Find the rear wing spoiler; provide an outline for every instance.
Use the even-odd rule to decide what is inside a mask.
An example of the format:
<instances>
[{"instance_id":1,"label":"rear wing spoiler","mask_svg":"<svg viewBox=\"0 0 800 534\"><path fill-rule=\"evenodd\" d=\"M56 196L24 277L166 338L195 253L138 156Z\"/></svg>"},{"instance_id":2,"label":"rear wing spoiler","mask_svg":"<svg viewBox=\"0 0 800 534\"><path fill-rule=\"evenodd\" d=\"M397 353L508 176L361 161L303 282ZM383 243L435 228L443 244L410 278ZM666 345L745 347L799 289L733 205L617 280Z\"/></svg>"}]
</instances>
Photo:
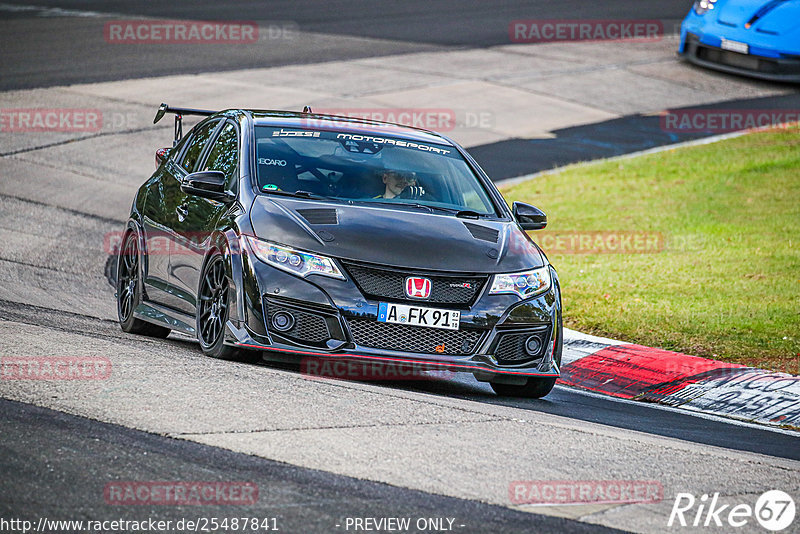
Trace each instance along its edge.
<instances>
[{"instance_id":1,"label":"rear wing spoiler","mask_svg":"<svg viewBox=\"0 0 800 534\"><path fill-rule=\"evenodd\" d=\"M166 103L162 103L159 107L153 122L155 124L159 122L167 112L175 114L174 133L174 137L173 146L175 146L182 137L182 119L183 115L190 115L209 116L217 112L216 111L187 108L170 107Z\"/></svg>"}]
</instances>

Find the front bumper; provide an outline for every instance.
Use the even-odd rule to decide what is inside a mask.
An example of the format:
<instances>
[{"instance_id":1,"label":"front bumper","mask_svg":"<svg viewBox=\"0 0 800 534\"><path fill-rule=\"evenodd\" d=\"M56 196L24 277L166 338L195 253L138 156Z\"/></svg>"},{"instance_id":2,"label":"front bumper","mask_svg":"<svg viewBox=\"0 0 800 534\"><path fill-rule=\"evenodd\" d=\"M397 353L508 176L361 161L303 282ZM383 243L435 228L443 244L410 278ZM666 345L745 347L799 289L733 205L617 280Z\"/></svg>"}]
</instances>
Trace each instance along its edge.
<instances>
[{"instance_id":1,"label":"front bumper","mask_svg":"<svg viewBox=\"0 0 800 534\"><path fill-rule=\"evenodd\" d=\"M560 290L556 273L551 267L553 284L547 293L523 301L513 295L488 295L488 283L483 286L473 303L457 306L461 311L461 325L458 331L377 322L379 299L366 297L349 275L345 281L314 275L304 279L285 273L244 255L243 297L246 303L244 320L230 325L228 343L245 348L265 351L264 359L321 358L348 361L369 361L404 368L472 372L479 380L488 381L500 376L511 378L558 377L562 346ZM291 314L293 321L293 328L280 332L274 326L273 317L280 312ZM541 340L541 350L533 356L523 350L525 342L532 335ZM431 303L419 303L431 307L449 307Z\"/></svg>"},{"instance_id":2,"label":"front bumper","mask_svg":"<svg viewBox=\"0 0 800 534\"><path fill-rule=\"evenodd\" d=\"M679 55L693 64L729 73L748 76L766 80L791 83L800 83L800 55L773 53L769 55L760 55L757 48L751 46L752 53L748 54L739 53L721 48L721 38L717 36L683 30Z\"/></svg>"}]
</instances>

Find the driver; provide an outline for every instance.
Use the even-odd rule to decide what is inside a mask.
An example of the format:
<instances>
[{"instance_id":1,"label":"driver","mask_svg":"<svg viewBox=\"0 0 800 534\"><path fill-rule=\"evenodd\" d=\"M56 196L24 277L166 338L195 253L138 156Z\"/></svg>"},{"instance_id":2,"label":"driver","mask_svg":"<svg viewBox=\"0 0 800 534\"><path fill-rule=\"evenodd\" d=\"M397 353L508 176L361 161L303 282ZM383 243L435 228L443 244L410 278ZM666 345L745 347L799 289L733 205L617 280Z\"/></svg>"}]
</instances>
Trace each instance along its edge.
<instances>
[{"instance_id":1,"label":"driver","mask_svg":"<svg viewBox=\"0 0 800 534\"><path fill-rule=\"evenodd\" d=\"M404 172L400 171L386 170L381 173L382 181L385 185L385 189L384 193L375 197L389 199L395 198L412 199L420 199L424 197L425 191L422 186L417 185L416 173L412 172Z\"/></svg>"}]
</instances>

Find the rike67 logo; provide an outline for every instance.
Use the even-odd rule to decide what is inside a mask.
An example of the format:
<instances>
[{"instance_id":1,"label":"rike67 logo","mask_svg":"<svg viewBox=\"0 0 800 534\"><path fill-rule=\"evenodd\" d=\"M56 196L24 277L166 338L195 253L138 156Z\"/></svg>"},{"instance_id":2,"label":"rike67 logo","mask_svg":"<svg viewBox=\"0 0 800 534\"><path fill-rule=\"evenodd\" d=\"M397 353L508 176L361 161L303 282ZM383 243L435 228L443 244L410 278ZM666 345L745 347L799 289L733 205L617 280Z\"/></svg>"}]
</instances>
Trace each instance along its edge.
<instances>
[{"instance_id":1,"label":"rike67 logo","mask_svg":"<svg viewBox=\"0 0 800 534\"><path fill-rule=\"evenodd\" d=\"M771 490L762 494L756 501L754 506L743 503L733 505L720 503L720 493L715 493L711 496L704 494L698 498L688 493L677 493L667 526L694 527L720 527L724 526L739 528L749 524L754 519L765 529L775 532L783 531L793 524L796 513L795 503L791 496L781 490Z\"/></svg>"}]
</instances>

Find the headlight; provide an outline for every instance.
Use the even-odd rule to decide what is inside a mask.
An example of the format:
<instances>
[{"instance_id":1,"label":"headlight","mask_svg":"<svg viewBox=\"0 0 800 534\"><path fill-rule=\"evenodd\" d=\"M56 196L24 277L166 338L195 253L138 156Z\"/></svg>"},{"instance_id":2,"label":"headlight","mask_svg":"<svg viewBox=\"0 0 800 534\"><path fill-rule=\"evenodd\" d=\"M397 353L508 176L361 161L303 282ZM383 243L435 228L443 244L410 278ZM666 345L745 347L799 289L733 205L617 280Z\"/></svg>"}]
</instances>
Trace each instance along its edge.
<instances>
[{"instance_id":1,"label":"headlight","mask_svg":"<svg viewBox=\"0 0 800 534\"><path fill-rule=\"evenodd\" d=\"M244 236L258 259L279 269L289 272L298 276L305 277L311 274L318 274L340 279L346 279L331 258L310 253L298 251L288 247L265 241L249 236Z\"/></svg>"},{"instance_id":2,"label":"headlight","mask_svg":"<svg viewBox=\"0 0 800 534\"><path fill-rule=\"evenodd\" d=\"M523 298L528 298L547 291L550 287L551 281L549 266L545 266L538 269L517 273L495 275L493 284L490 290L490 294L515 294Z\"/></svg>"},{"instance_id":3,"label":"headlight","mask_svg":"<svg viewBox=\"0 0 800 534\"><path fill-rule=\"evenodd\" d=\"M716 4L717 0L696 0L693 7L695 13L699 15L703 15L709 11L714 9Z\"/></svg>"}]
</instances>

